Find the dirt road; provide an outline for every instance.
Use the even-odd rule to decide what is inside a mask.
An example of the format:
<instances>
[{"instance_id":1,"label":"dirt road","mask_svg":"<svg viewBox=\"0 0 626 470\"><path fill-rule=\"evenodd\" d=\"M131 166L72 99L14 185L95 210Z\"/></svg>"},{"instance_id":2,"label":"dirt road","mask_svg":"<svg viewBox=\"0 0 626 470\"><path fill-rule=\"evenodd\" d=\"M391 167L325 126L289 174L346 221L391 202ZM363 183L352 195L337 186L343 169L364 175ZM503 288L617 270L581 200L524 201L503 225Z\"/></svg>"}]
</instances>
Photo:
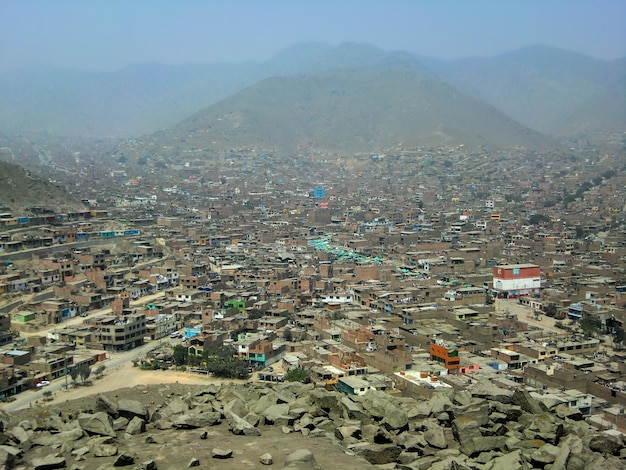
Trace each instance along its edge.
<instances>
[{"instance_id":1,"label":"dirt road","mask_svg":"<svg viewBox=\"0 0 626 470\"><path fill-rule=\"evenodd\" d=\"M110 392L120 389L134 387L138 385L181 384L201 385L216 384L227 382L236 383L243 383L247 381L218 379L207 375L179 371L143 370L130 364L125 364L106 371L102 378L90 377L91 383L87 385L71 385L67 391L62 389L53 394L49 404L59 404L66 401L79 399L99 393ZM43 391L27 392L28 393L41 393L39 402L43 402Z\"/></svg>"}]
</instances>

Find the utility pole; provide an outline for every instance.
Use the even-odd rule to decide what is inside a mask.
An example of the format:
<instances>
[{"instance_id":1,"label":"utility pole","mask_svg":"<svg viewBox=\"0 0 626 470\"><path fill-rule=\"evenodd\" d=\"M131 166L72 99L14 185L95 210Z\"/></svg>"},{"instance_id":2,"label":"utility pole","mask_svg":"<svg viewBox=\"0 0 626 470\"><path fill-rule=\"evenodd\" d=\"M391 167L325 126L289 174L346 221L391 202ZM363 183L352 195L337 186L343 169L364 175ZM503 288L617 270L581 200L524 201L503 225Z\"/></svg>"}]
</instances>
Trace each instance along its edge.
<instances>
[{"instance_id":1,"label":"utility pole","mask_svg":"<svg viewBox=\"0 0 626 470\"><path fill-rule=\"evenodd\" d=\"M67 392L68 388L68 378L67 359L67 353L65 350L64 355L64 363L65 381L65 389Z\"/></svg>"}]
</instances>

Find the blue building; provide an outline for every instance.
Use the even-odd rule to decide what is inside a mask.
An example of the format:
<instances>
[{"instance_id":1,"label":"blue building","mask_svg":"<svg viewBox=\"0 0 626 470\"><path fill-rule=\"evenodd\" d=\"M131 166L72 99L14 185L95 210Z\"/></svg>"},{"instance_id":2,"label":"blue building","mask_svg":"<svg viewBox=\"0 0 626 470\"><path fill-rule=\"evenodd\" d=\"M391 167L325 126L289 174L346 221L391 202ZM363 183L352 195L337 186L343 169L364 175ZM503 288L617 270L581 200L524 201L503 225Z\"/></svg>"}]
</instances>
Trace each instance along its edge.
<instances>
[{"instance_id":1,"label":"blue building","mask_svg":"<svg viewBox=\"0 0 626 470\"><path fill-rule=\"evenodd\" d=\"M326 196L326 192L325 188L320 187L317 187L313 188L313 198L316 198L320 199L325 197Z\"/></svg>"}]
</instances>

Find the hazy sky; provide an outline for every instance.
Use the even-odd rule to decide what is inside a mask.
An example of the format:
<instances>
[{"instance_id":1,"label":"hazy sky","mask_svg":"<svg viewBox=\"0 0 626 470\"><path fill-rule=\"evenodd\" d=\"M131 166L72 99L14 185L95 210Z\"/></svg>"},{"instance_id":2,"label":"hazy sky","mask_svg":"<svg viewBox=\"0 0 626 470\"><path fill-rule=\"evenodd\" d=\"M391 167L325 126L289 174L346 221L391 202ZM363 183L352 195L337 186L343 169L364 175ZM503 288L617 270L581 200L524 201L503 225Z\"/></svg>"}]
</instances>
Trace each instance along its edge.
<instances>
[{"instance_id":1,"label":"hazy sky","mask_svg":"<svg viewBox=\"0 0 626 470\"><path fill-rule=\"evenodd\" d=\"M599 58L610 59L626 56L626 0L322 0L0 0L0 72L24 65L43 64L94 70L114 70L130 63L150 61L172 64L224 61L265 60L283 48L302 41L320 41L335 45L347 41L373 44L385 50L400 50L441 58L494 55L528 45L543 44L576 51Z\"/></svg>"}]
</instances>

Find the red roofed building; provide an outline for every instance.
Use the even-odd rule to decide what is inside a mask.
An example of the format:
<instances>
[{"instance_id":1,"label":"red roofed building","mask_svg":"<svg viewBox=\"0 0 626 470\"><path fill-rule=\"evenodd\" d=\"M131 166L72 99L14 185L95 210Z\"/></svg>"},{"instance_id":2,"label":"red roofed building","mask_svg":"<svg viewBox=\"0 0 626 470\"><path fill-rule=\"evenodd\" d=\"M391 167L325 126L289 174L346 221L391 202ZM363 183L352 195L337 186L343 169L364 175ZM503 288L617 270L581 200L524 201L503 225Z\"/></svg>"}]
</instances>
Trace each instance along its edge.
<instances>
[{"instance_id":1,"label":"red roofed building","mask_svg":"<svg viewBox=\"0 0 626 470\"><path fill-rule=\"evenodd\" d=\"M541 287L541 275L540 266L533 264L514 264L510 265L502 265L494 266L493 271L493 289L498 297L509 298L538 293Z\"/></svg>"}]
</instances>

